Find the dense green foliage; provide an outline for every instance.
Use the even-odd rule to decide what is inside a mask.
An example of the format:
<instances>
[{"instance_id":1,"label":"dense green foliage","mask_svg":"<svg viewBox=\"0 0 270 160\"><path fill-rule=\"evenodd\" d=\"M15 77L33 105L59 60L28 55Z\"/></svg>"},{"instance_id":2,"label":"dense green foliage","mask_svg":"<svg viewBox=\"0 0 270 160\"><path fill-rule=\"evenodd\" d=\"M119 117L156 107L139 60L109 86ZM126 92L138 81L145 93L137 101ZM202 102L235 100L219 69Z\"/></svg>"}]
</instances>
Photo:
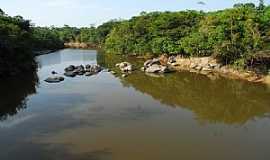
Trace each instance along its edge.
<instances>
[{"instance_id":1,"label":"dense green foliage","mask_svg":"<svg viewBox=\"0 0 270 160\"><path fill-rule=\"evenodd\" d=\"M214 12L191 11L169 12L153 12L149 13L143 12L139 15L128 20L113 20L105 23L97 27L87 27L79 28L66 25L63 27L37 27L31 26L30 21L26 20L19 16L13 17L7 16L0 8L0 76L7 74L11 74L31 67L34 63L34 56L32 51L49 50L59 49L64 47L64 43L71 42L79 42L89 44L89 46L95 46L104 48L107 53L128 54L135 54L140 55L149 54L153 54L157 55L165 53L170 54L180 54L184 56L214 56L218 58L225 64L234 64L240 66L244 66L251 63L256 57L258 51L263 51L263 54L270 58L269 52L264 52L270 49L270 6L265 6L263 0L261 0L258 7L251 3L241 4L237 4L232 8Z\"/></svg>"},{"instance_id":2,"label":"dense green foliage","mask_svg":"<svg viewBox=\"0 0 270 160\"><path fill-rule=\"evenodd\" d=\"M113 29L106 41L105 47L108 52L118 53L120 52L124 54L133 53L141 54L148 53L160 54L161 53L179 53L183 51L180 45L180 40L184 37L188 35L192 32L197 29L198 24L203 16L203 13L198 12L194 11L190 11L184 12L169 12L161 13L163 12L143 13L139 17L134 17L128 21L124 21L119 25Z\"/></svg>"},{"instance_id":3,"label":"dense green foliage","mask_svg":"<svg viewBox=\"0 0 270 160\"><path fill-rule=\"evenodd\" d=\"M35 65L34 61L34 57L31 51L31 28L30 23L28 20L24 20L23 18L19 16L13 17L7 16L1 9L0 16L0 78L7 76L18 74L19 72L24 71L32 70L33 69Z\"/></svg>"},{"instance_id":4,"label":"dense green foliage","mask_svg":"<svg viewBox=\"0 0 270 160\"><path fill-rule=\"evenodd\" d=\"M149 53L158 55L163 53L172 54L180 54L186 56L214 56L220 59L225 64L235 64L241 66L245 65L247 61L255 57L257 52L266 48L269 46L270 37L270 7L264 5L262 0L257 8L253 3L241 4L237 4L232 8L214 12L208 12L208 13L193 11L169 12L157 12L147 13L143 12L140 16L134 17L130 20L122 21L119 25L115 26L107 37L104 47L108 53L133 54L145 54Z\"/></svg>"},{"instance_id":5,"label":"dense green foliage","mask_svg":"<svg viewBox=\"0 0 270 160\"><path fill-rule=\"evenodd\" d=\"M36 50L50 50L59 49L64 47L63 44L64 42L61 38L60 40L59 34L54 28L40 27L37 27L33 28L33 49Z\"/></svg>"},{"instance_id":6,"label":"dense green foliage","mask_svg":"<svg viewBox=\"0 0 270 160\"><path fill-rule=\"evenodd\" d=\"M93 27L93 26L89 28L85 27L84 28L80 28L80 32L77 39L77 42L80 42L94 44L101 46L104 44L108 34L110 33L113 28L117 26L120 22L116 21L118 20L113 20L108 22L107 22L97 27Z\"/></svg>"}]
</instances>

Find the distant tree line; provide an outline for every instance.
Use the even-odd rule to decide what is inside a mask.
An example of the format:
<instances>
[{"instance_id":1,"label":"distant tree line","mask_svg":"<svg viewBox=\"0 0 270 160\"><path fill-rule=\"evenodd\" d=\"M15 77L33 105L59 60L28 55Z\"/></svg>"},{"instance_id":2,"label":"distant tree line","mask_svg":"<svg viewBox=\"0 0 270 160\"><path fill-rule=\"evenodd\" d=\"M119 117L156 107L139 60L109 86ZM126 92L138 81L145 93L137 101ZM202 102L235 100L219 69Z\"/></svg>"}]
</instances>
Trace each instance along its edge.
<instances>
[{"instance_id":1,"label":"distant tree line","mask_svg":"<svg viewBox=\"0 0 270 160\"><path fill-rule=\"evenodd\" d=\"M213 56L219 59L225 64L234 64L240 66L245 65L254 59L259 51L270 49L270 6L266 6L262 0L260 0L260 4L257 7L254 3L237 4L232 8L222 10L213 12L193 11L191 10L175 12L153 12L149 13L143 12L138 16L133 17L128 20L112 20L96 27L87 27L79 28L66 25L63 27L34 27L29 20L25 20L20 16L13 17L6 15L0 8L0 76L17 72L31 68L34 64L34 55L31 51L60 49L64 47L64 43L69 42L79 42L93 44L102 48L108 53L145 55L150 54L158 55L163 54L180 54L184 56ZM269 52L265 52L266 56L270 57Z\"/></svg>"},{"instance_id":2,"label":"distant tree line","mask_svg":"<svg viewBox=\"0 0 270 160\"><path fill-rule=\"evenodd\" d=\"M270 45L269 41L270 37L270 6L265 6L262 0L258 7L251 3L243 4L237 4L232 8L219 11L204 13L206 12L192 11L168 12L156 12L146 13L144 12L139 16L134 17L129 20L123 21L119 24L115 26L107 37L104 46L105 50L109 53L114 53L129 54L134 53L143 55L149 53L158 55L163 53L172 54L180 54L184 56L214 56L220 59L225 64L234 64L242 66L249 60L255 57L257 52L263 50L268 49ZM269 58L269 52L266 53Z\"/></svg>"},{"instance_id":3,"label":"distant tree line","mask_svg":"<svg viewBox=\"0 0 270 160\"><path fill-rule=\"evenodd\" d=\"M111 54L115 53L120 54L135 54L139 55L152 54L156 55L165 54L180 54L187 57L192 56L213 56L217 58L224 64L233 64L242 67L256 58L258 51L270 50L270 6L266 6L263 0L261 0L258 6L252 3L236 4L232 8L211 12L195 11L191 10L175 12L151 12L149 13L143 12L138 16L133 17L128 20L113 20L105 23L97 27L81 28L73 28L66 26L57 30L60 32L60 40L95 44L103 48L106 52ZM264 52L264 56L270 57L269 52ZM72 33L67 37L67 33ZM69 31L67 30L77 30L75 31Z\"/></svg>"}]
</instances>

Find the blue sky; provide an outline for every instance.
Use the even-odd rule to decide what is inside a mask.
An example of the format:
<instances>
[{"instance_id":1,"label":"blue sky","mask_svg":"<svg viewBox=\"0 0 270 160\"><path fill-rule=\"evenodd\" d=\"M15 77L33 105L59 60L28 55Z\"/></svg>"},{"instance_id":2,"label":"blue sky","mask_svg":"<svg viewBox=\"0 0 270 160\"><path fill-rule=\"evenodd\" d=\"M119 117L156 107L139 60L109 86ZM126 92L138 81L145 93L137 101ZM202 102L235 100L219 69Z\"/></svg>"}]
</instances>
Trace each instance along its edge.
<instances>
[{"instance_id":1,"label":"blue sky","mask_svg":"<svg viewBox=\"0 0 270 160\"><path fill-rule=\"evenodd\" d=\"M198 4L198 0L0 0L0 7L8 14L13 16L18 15L22 15L24 18L29 19L38 26L49 26L53 25L58 26L62 26L65 24L72 26L76 26L80 27L85 26L89 26L92 24L98 25L102 23L111 19L117 19L119 18L126 19L136 15L143 11L174 11L190 9L203 10L216 10L231 7L236 3L252 2L257 4L259 0L203 0L207 5L202 5ZM270 4L270 0L264 1L268 4Z\"/></svg>"}]
</instances>

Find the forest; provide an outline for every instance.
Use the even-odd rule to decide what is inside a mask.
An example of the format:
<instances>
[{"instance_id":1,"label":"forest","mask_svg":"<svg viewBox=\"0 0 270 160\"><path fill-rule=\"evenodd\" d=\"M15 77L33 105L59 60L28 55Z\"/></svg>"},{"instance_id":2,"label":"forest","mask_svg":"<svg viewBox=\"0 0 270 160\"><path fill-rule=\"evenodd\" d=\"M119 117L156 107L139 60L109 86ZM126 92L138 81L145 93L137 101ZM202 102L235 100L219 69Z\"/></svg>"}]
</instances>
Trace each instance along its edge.
<instances>
[{"instance_id":1,"label":"forest","mask_svg":"<svg viewBox=\"0 0 270 160\"><path fill-rule=\"evenodd\" d=\"M264 5L263 1L261 1L260 5L256 7L253 3L241 4L236 4L233 8L212 12L191 11L169 12L157 12L147 13L143 12L139 15L129 20L123 21L113 29L107 37L104 45L105 49L108 53L137 54L146 54L148 53L158 55L165 53L168 54L179 54L187 57L192 56L213 56L219 59L224 64L232 64L238 66L244 66L256 59L258 55L269 58L269 52L266 51L270 48L269 38L270 34L270 7ZM263 54L258 51L264 51Z\"/></svg>"},{"instance_id":2,"label":"forest","mask_svg":"<svg viewBox=\"0 0 270 160\"><path fill-rule=\"evenodd\" d=\"M0 10L0 77L27 70L35 66L33 51L61 49L66 42L75 42L93 44L103 49L106 53L113 54L122 54L127 55L131 54L142 55L152 54L157 56L161 54L175 54L187 57L192 56L212 56L217 58L224 64L231 64L237 66L243 67L251 64L258 59L262 61L270 58L270 6L265 5L263 0L261 0L259 6L252 3L239 4L235 4L233 8L216 11L208 12L190 10L175 12L142 12L138 15L128 20L112 20L104 23L96 27L95 26L78 28L66 25L62 27L36 27L29 21L20 16L13 17L6 15L4 11Z\"/></svg>"}]
</instances>

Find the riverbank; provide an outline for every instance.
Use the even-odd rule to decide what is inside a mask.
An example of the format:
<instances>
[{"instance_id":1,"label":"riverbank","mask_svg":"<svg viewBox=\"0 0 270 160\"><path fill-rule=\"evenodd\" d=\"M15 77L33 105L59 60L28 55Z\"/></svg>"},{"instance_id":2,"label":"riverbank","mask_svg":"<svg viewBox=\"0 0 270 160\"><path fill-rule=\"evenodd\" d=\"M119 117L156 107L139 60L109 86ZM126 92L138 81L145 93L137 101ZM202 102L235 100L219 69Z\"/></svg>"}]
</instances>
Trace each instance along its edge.
<instances>
[{"instance_id":1,"label":"riverbank","mask_svg":"<svg viewBox=\"0 0 270 160\"><path fill-rule=\"evenodd\" d=\"M34 55L37 56L48 54L55 52L61 49L54 49L52 50L43 50L37 51L33 51Z\"/></svg>"},{"instance_id":2,"label":"riverbank","mask_svg":"<svg viewBox=\"0 0 270 160\"><path fill-rule=\"evenodd\" d=\"M198 57L186 58L179 56L174 56L168 57L164 55L163 55L158 58L161 64L164 65L169 65L173 67L176 71L187 71L205 75L209 77L210 78L214 79L219 76L221 76L232 79L238 79L256 83L263 83L270 84L270 77L269 73L264 74L256 73L255 71L247 70L241 70L234 67L233 66L225 65L220 64L217 60L211 57Z\"/></svg>"},{"instance_id":3,"label":"riverbank","mask_svg":"<svg viewBox=\"0 0 270 160\"><path fill-rule=\"evenodd\" d=\"M65 48L70 48L85 49L96 49L100 47L95 44L85 43L74 42L70 42L68 43L64 43Z\"/></svg>"}]
</instances>

